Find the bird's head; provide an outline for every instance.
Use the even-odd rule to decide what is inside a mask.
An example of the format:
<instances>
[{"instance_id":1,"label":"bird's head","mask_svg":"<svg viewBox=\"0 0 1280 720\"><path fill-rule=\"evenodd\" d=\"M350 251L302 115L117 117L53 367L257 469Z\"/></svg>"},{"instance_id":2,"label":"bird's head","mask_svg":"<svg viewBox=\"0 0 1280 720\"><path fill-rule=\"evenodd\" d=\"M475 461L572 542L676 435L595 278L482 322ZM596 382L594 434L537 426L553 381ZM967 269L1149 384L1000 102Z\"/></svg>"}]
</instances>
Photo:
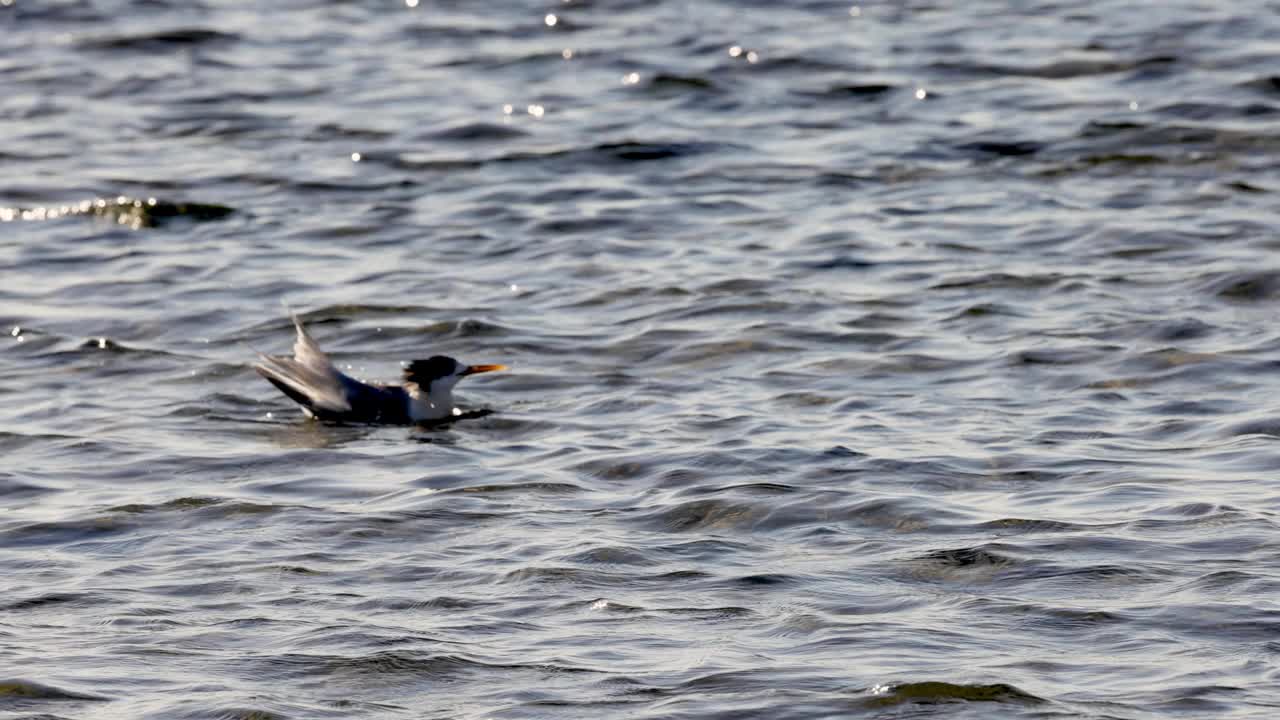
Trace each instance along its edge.
<instances>
[{"instance_id":1,"label":"bird's head","mask_svg":"<svg viewBox=\"0 0 1280 720\"><path fill-rule=\"evenodd\" d=\"M404 378L406 382L415 383L429 394L437 394L450 391L455 384L464 377L475 374L503 370L507 367L500 364L466 365L450 357L444 356L434 356L424 360L414 360L404 370Z\"/></svg>"}]
</instances>

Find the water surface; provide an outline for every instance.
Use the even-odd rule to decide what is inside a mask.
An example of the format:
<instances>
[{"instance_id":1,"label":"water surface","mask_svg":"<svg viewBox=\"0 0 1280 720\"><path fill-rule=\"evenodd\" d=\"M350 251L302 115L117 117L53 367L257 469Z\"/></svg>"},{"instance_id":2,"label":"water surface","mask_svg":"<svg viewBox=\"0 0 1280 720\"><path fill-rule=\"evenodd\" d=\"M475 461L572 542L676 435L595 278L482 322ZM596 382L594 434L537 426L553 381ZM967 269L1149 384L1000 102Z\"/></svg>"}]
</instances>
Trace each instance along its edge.
<instances>
[{"instance_id":1,"label":"water surface","mask_svg":"<svg viewBox=\"0 0 1280 720\"><path fill-rule=\"evenodd\" d=\"M1275 261L1280 149L1277 3L908 3L440 2L275 3L12 0L0 6L0 532L0 718L1270 718L1280 704L1277 510L1280 264ZM496 413L435 429L314 424L251 370L254 348L281 353L292 343L286 301L343 368L368 379L394 380L403 361L438 353L513 367L461 385L462 406Z\"/></svg>"}]
</instances>

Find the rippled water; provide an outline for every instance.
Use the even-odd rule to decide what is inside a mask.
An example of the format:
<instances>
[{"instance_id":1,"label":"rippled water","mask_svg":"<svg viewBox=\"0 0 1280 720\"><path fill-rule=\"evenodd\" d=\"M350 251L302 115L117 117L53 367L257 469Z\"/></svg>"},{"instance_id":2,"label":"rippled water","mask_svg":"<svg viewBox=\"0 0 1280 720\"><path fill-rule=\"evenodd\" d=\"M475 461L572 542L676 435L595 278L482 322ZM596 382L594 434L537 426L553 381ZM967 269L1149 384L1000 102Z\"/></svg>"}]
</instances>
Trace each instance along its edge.
<instances>
[{"instance_id":1,"label":"rippled water","mask_svg":"<svg viewBox=\"0 0 1280 720\"><path fill-rule=\"evenodd\" d=\"M1280 3L1254 0L1231 3L1003 3L349 2L0 1L0 568L0 718L1155 718L1274 718L1279 702L1280 267L1276 194L1280 189ZM314 424L250 369L255 349L281 353L292 341L286 301L342 366L368 379L394 379L403 360L439 353L513 368L462 384L462 405L496 412L439 429Z\"/></svg>"}]
</instances>

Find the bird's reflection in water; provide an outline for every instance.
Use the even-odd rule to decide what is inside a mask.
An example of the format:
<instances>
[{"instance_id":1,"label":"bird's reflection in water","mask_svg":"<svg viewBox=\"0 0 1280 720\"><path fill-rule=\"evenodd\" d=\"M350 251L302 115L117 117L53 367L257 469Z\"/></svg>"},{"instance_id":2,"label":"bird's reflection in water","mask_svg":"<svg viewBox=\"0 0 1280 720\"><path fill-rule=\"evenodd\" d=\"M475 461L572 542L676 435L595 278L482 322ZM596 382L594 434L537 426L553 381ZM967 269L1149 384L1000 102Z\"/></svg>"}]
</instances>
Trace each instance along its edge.
<instances>
[{"instance_id":1,"label":"bird's reflection in water","mask_svg":"<svg viewBox=\"0 0 1280 720\"><path fill-rule=\"evenodd\" d=\"M488 409L478 409L461 412L449 418L430 422L421 422L415 425L410 435L411 439L421 443L444 444L455 444L454 435L441 431L451 430L454 423L460 421L481 418L495 414L495 411Z\"/></svg>"},{"instance_id":2,"label":"bird's reflection in water","mask_svg":"<svg viewBox=\"0 0 1280 720\"><path fill-rule=\"evenodd\" d=\"M332 449L362 440L376 432L388 430L388 426L376 424L346 424L301 418L284 422L270 422L265 436L273 443L282 448L295 449ZM410 427L409 439L423 443L452 444L456 441L449 432L458 421L478 419L496 414L494 410L488 409L467 410L446 419L416 424Z\"/></svg>"},{"instance_id":3,"label":"bird's reflection in water","mask_svg":"<svg viewBox=\"0 0 1280 720\"><path fill-rule=\"evenodd\" d=\"M328 449L340 447L364 439L380 428L374 425L347 425L314 421L303 418L299 420L280 423L272 423L265 435L272 442L281 448L296 449Z\"/></svg>"}]
</instances>

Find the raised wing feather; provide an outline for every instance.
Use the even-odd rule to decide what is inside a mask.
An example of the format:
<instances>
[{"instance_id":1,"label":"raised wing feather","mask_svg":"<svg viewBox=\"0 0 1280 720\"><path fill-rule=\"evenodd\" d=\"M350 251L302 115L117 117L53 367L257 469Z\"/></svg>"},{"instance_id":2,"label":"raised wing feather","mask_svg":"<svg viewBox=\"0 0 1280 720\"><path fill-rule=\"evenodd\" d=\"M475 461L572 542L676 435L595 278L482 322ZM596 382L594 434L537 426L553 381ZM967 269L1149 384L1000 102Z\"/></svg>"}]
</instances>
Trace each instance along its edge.
<instances>
[{"instance_id":1,"label":"raised wing feather","mask_svg":"<svg viewBox=\"0 0 1280 720\"><path fill-rule=\"evenodd\" d=\"M352 410L349 386L354 381L339 372L314 340L309 336L298 317L293 315L297 335L293 349L294 358L258 353L262 361L254 366L255 370L287 395L304 406L320 413L346 413Z\"/></svg>"}]
</instances>

